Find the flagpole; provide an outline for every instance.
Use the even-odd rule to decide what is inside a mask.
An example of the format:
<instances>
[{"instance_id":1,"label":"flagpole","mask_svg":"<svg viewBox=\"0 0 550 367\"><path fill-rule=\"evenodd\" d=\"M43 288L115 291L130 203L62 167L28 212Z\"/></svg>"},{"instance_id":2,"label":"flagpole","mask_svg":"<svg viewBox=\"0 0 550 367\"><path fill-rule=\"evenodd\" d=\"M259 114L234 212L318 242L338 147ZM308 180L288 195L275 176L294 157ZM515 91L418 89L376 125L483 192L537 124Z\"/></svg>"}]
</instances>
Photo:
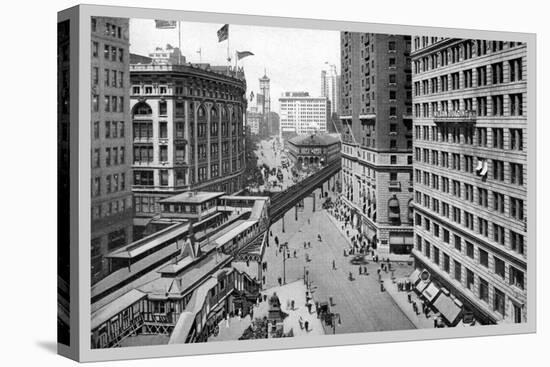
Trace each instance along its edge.
<instances>
[{"instance_id":1,"label":"flagpole","mask_svg":"<svg viewBox=\"0 0 550 367\"><path fill-rule=\"evenodd\" d=\"M179 51L178 60L178 64L181 64L181 56L182 52L181 45L181 21L178 20L178 45Z\"/></svg>"}]
</instances>

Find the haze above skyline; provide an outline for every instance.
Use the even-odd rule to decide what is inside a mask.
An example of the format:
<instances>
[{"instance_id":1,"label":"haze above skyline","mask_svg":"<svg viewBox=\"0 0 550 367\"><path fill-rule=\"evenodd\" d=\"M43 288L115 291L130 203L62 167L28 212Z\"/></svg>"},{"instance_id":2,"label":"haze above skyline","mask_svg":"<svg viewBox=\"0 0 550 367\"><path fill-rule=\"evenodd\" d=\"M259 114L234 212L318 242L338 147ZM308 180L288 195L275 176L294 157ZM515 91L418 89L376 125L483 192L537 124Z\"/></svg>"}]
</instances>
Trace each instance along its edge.
<instances>
[{"instance_id":1,"label":"haze above skyline","mask_svg":"<svg viewBox=\"0 0 550 367\"><path fill-rule=\"evenodd\" d=\"M247 84L247 97L250 103L250 92L259 93L259 78L264 76L264 69L271 80L271 111L280 112L278 99L285 91L307 91L312 96L320 96L321 82L321 71L329 68L325 62L335 64L338 74L340 74L340 33L335 31L250 26L229 24L229 53L232 58L231 65L235 65L235 51L251 51L254 55L239 60L238 65L244 67ZM181 49L188 62L196 63L201 62L216 65L227 65L228 41L218 42L217 31L224 24L189 22L181 22ZM168 44L178 48L178 29L156 29L154 19L130 19L130 52L146 56L157 47L164 47ZM201 49L201 56L196 52Z\"/></svg>"}]
</instances>

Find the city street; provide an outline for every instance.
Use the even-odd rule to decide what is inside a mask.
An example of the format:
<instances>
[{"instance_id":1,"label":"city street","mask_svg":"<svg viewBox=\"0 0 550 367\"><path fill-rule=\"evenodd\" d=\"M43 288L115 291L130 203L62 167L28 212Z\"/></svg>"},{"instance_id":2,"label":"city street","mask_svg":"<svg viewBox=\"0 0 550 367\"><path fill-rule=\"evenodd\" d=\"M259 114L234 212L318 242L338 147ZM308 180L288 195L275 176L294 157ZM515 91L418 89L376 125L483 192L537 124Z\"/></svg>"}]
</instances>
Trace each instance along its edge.
<instances>
[{"instance_id":1,"label":"city street","mask_svg":"<svg viewBox=\"0 0 550 367\"><path fill-rule=\"evenodd\" d=\"M373 331L413 329L414 326L396 304L387 292L381 292L377 277L377 266L371 263L367 265L368 275L359 274L359 267L350 263L351 257L344 257L343 252L350 244L331 220L328 213L321 209L322 201L319 197L320 190L316 190L316 212L312 211L313 198L309 197L305 201L305 206L299 214L296 222L294 208L287 212L285 218L285 233L282 232L282 220L271 226L270 247L266 249L265 260L268 264L265 288L278 287L278 277L283 278L283 255L277 251L274 239L277 235L280 244L288 242L290 257L286 261L286 283L292 282L298 279L303 279L305 271L309 271L314 301L323 302L329 301L329 297L333 298L334 304L332 311L340 314L341 324L336 324L336 333L368 332ZM304 241L311 243L311 248L304 249ZM351 271L355 280L347 279ZM322 242L316 238L320 233ZM311 261L305 260L307 253ZM336 270L332 269L334 259ZM333 333L332 328L325 333Z\"/></svg>"}]
</instances>

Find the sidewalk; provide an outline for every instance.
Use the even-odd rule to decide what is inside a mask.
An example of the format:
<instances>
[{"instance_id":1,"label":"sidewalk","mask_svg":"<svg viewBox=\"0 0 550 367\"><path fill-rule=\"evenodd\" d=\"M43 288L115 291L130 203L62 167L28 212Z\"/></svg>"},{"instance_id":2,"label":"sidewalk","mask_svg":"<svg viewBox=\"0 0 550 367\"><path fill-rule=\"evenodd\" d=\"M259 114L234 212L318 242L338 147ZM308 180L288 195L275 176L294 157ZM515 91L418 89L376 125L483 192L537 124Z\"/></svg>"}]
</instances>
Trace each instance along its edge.
<instances>
[{"instance_id":1,"label":"sidewalk","mask_svg":"<svg viewBox=\"0 0 550 367\"><path fill-rule=\"evenodd\" d=\"M391 280L391 273L383 274L382 278L384 282L384 286L386 291L401 310L414 325L419 329L434 328L434 317L438 316L432 312L429 313L427 318L421 311L421 302L415 292L411 290L412 301L417 303L419 310L418 314L415 313L411 302L409 304L407 294L410 292L402 291L398 291L397 282L401 280L405 280L407 278L396 278L395 283Z\"/></svg>"},{"instance_id":2,"label":"sidewalk","mask_svg":"<svg viewBox=\"0 0 550 367\"><path fill-rule=\"evenodd\" d=\"M359 233L350 223L346 227L344 221L337 220L331 212L327 210L328 216L337 228L347 240L350 248L351 248L351 238ZM374 253L379 256L380 261L387 258L393 262L404 262L413 261L412 255L408 255L395 254L387 252L380 252L375 248ZM349 231L349 236L347 235L347 231Z\"/></svg>"},{"instance_id":3,"label":"sidewalk","mask_svg":"<svg viewBox=\"0 0 550 367\"><path fill-rule=\"evenodd\" d=\"M314 306L310 315L306 306L306 287L301 279L278 287L274 287L261 292L263 298L263 294L267 295L267 301L263 301L254 307L254 317L261 318L268 315L269 305L269 298L276 292L281 304L281 310L288 314L283 323L285 333L287 333L292 329L294 336L324 335L323 327L320 319L318 319L315 310ZM309 331L301 328L299 321L300 317L305 321L309 321ZM287 305L293 299L295 303L294 311Z\"/></svg>"}]
</instances>

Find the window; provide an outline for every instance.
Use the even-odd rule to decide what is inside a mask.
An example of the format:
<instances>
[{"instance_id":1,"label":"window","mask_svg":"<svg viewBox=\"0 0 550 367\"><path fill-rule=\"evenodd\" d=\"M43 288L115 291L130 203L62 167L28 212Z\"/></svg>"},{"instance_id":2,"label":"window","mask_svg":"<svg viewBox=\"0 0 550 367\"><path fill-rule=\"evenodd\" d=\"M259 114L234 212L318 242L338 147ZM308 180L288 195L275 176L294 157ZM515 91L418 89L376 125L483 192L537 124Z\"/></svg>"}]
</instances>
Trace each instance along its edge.
<instances>
[{"instance_id":1,"label":"window","mask_svg":"<svg viewBox=\"0 0 550 367\"><path fill-rule=\"evenodd\" d=\"M163 145L159 146L159 158L160 162L167 162L168 160L168 148L166 145Z\"/></svg>"},{"instance_id":2,"label":"window","mask_svg":"<svg viewBox=\"0 0 550 367\"><path fill-rule=\"evenodd\" d=\"M504 97L501 95L491 96L492 100L492 112L493 116L501 116L503 115Z\"/></svg>"},{"instance_id":3,"label":"window","mask_svg":"<svg viewBox=\"0 0 550 367\"><path fill-rule=\"evenodd\" d=\"M470 88L473 86L472 81L473 74L471 68L470 70L466 70L463 72L464 80L464 88Z\"/></svg>"},{"instance_id":4,"label":"window","mask_svg":"<svg viewBox=\"0 0 550 367\"><path fill-rule=\"evenodd\" d=\"M466 268L466 286L469 290L473 290L474 284L474 273L470 269Z\"/></svg>"},{"instance_id":5,"label":"window","mask_svg":"<svg viewBox=\"0 0 550 367\"><path fill-rule=\"evenodd\" d=\"M486 66L481 66L483 67L479 67L476 69L477 73L477 85L479 86L483 86L487 85L487 70Z\"/></svg>"},{"instance_id":6,"label":"window","mask_svg":"<svg viewBox=\"0 0 550 367\"><path fill-rule=\"evenodd\" d=\"M444 252L443 257L443 270L448 273L450 272L450 257L446 254Z\"/></svg>"},{"instance_id":7,"label":"window","mask_svg":"<svg viewBox=\"0 0 550 367\"><path fill-rule=\"evenodd\" d=\"M505 265L504 261L496 257L493 257L494 261L494 269L495 273L501 277L503 280L505 277Z\"/></svg>"},{"instance_id":8,"label":"window","mask_svg":"<svg viewBox=\"0 0 550 367\"><path fill-rule=\"evenodd\" d=\"M434 246L433 249L434 255L433 262L438 265L440 264L440 253L439 248L438 248Z\"/></svg>"},{"instance_id":9,"label":"window","mask_svg":"<svg viewBox=\"0 0 550 367\"><path fill-rule=\"evenodd\" d=\"M492 131L493 144L493 148L503 149L504 147L504 136L503 129L501 128L493 128Z\"/></svg>"},{"instance_id":10,"label":"window","mask_svg":"<svg viewBox=\"0 0 550 367\"><path fill-rule=\"evenodd\" d=\"M520 129L509 129L510 135L510 149L515 150L522 150L523 148L522 134L522 130Z\"/></svg>"},{"instance_id":11,"label":"window","mask_svg":"<svg viewBox=\"0 0 550 367\"><path fill-rule=\"evenodd\" d=\"M390 157L390 164L397 164L397 156L393 155L391 156Z\"/></svg>"},{"instance_id":12,"label":"window","mask_svg":"<svg viewBox=\"0 0 550 367\"><path fill-rule=\"evenodd\" d=\"M478 188L478 204L483 207L487 208L488 206L488 189Z\"/></svg>"},{"instance_id":13,"label":"window","mask_svg":"<svg viewBox=\"0 0 550 367\"><path fill-rule=\"evenodd\" d=\"M504 234L505 230L504 227L501 226L496 224L493 224L493 240L498 243L502 245L506 244L505 243L505 238Z\"/></svg>"},{"instance_id":14,"label":"window","mask_svg":"<svg viewBox=\"0 0 550 367\"><path fill-rule=\"evenodd\" d=\"M159 115L164 116L168 115L167 114L167 102L165 101L159 101Z\"/></svg>"},{"instance_id":15,"label":"window","mask_svg":"<svg viewBox=\"0 0 550 367\"><path fill-rule=\"evenodd\" d=\"M479 278L479 298L483 301L488 302L489 300L488 287L488 283L485 279L481 278Z\"/></svg>"},{"instance_id":16,"label":"window","mask_svg":"<svg viewBox=\"0 0 550 367\"><path fill-rule=\"evenodd\" d=\"M510 105L510 115L513 116L522 116L523 114L523 101L522 94L511 94L509 95Z\"/></svg>"},{"instance_id":17,"label":"window","mask_svg":"<svg viewBox=\"0 0 550 367\"><path fill-rule=\"evenodd\" d=\"M500 181L504 181L504 161L494 160L492 161L493 165L493 179Z\"/></svg>"},{"instance_id":18,"label":"window","mask_svg":"<svg viewBox=\"0 0 550 367\"><path fill-rule=\"evenodd\" d=\"M476 98L477 104L477 111L476 111L478 116L487 116L487 97L478 97Z\"/></svg>"},{"instance_id":19,"label":"window","mask_svg":"<svg viewBox=\"0 0 550 367\"><path fill-rule=\"evenodd\" d=\"M500 84L504 82L503 69L503 64L504 63L500 62L491 65L492 75L492 84Z\"/></svg>"},{"instance_id":20,"label":"window","mask_svg":"<svg viewBox=\"0 0 550 367\"><path fill-rule=\"evenodd\" d=\"M99 112L99 96L97 95L93 95L92 98L92 108L93 112Z\"/></svg>"},{"instance_id":21,"label":"window","mask_svg":"<svg viewBox=\"0 0 550 367\"><path fill-rule=\"evenodd\" d=\"M431 246L430 242L429 242L425 240L424 243L425 256L428 258L432 257L431 256Z\"/></svg>"},{"instance_id":22,"label":"window","mask_svg":"<svg viewBox=\"0 0 550 367\"><path fill-rule=\"evenodd\" d=\"M100 132L99 129L100 129L99 124L100 124L99 121L94 121L93 126L93 135L94 139L99 139Z\"/></svg>"},{"instance_id":23,"label":"window","mask_svg":"<svg viewBox=\"0 0 550 367\"><path fill-rule=\"evenodd\" d=\"M499 313L503 316L504 316L505 308L505 296L503 292L497 288L495 286L494 290L493 305L493 310Z\"/></svg>"},{"instance_id":24,"label":"window","mask_svg":"<svg viewBox=\"0 0 550 367\"><path fill-rule=\"evenodd\" d=\"M92 44L92 56L94 57L98 57L99 47L99 46L98 42L93 41Z\"/></svg>"},{"instance_id":25,"label":"window","mask_svg":"<svg viewBox=\"0 0 550 367\"><path fill-rule=\"evenodd\" d=\"M512 197L510 197L510 213L511 217L516 219L519 220L523 220L524 218L524 207L523 200Z\"/></svg>"},{"instance_id":26,"label":"window","mask_svg":"<svg viewBox=\"0 0 550 367\"><path fill-rule=\"evenodd\" d=\"M104 108L105 112L110 112L111 108L110 106L111 102L111 100L109 96L105 96L104 101Z\"/></svg>"},{"instance_id":27,"label":"window","mask_svg":"<svg viewBox=\"0 0 550 367\"><path fill-rule=\"evenodd\" d=\"M474 259L474 245L471 243L467 241L466 242L466 255L472 259Z\"/></svg>"},{"instance_id":28,"label":"window","mask_svg":"<svg viewBox=\"0 0 550 367\"><path fill-rule=\"evenodd\" d=\"M138 186L153 186L154 182L153 171L144 171L134 170L134 184Z\"/></svg>"},{"instance_id":29,"label":"window","mask_svg":"<svg viewBox=\"0 0 550 367\"><path fill-rule=\"evenodd\" d=\"M168 184L168 170L161 170L159 171L160 181L160 185L163 186L167 186Z\"/></svg>"},{"instance_id":30,"label":"window","mask_svg":"<svg viewBox=\"0 0 550 367\"><path fill-rule=\"evenodd\" d=\"M111 121L105 121L105 138L110 138L111 136Z\"/></svg>"},{"instance_id":31,"label":"window","mask_svg":"<svg viewBox=\"0 0 550 367\"><path fill-rule=\"evenodd\" d=\"M447 229L443 229L443 241L448 244L450 241L450 234L448 230Z\"/></svg>"},{"instance_id":32,"label":"window","mask_svg":"<svg viewBox=\"0 0 550 367\"><path fill-rule=\"evenodd\" d=\"M523 59L519 58L518 59L510 60L509 62L510 82L521 81L522 79L522 60Z\"/></svg>"},{"instance_id":33,"label":"window","mask_svg":"<svg viewBox=\"0 0 550 367\"><path fill-rule=\"evenodd\" d=\"M109 60L110 50L110 49L109 45L104 45L104 59Z\"/></svg>"},{"instance_id":34,"label":"window","mask_svg":"<svg viewBox=\"0 0 550 367\"><path fill-rule=\"evenodd\" d=\"M521 235L511 230L509 230L510 238L510 246L512 250L520 254L524 254L524 237Z\"/></svg>"},{"instance_id":35,"label":"window","mask_svg":"<svg viewBox=\"0 0 550 367\"><path fill-rule=\"evenodd\" d=\"M519 288L523 290L524 288L524 273L518 269L512 266L509 266L509 282L510 284Z\"/></svg>"},{"instance_id":36,"label":"window","mask_svg":"<svg viewBox=\"0 0 550 367\"><path fill-rule=\"evenodd\" d=\"M159 122L159 138L163 138L164 139L168 137L167 126L167 122Z\"/></svg>"},{"instance_id":37,"label":"window","mask_svg":"<svg viewBox=\"0 0 550 367\"><path fill-rule=\"evenodd\" d=\"M116 61L117 59L117 48L113 46L112 48L111 46L111 61Z\"/></svg>"},{"instance_id":38,"label":"window","mask_svg":"<svg viewBox=\"0 0 550 367\"><path fill-rule=\"evenodd\" d=\"M100 167L100 150L101 149L98 148L94 149L93 158L93 167L96 168Z\"/></svg>"},{"instance_id":39,"label":"window","mask_svg":"<svg viewBox=\"0 0 550 367\"><path fill-rule=\"evenodd\" d=\"M462 264L455 260L454 263L454 277L457 281L461 282L462 276Z\"/></svg>"},{"instance_id":40,"label":"window","mask_svg":"<svg viewBox=\"0 0 550 367\"><path fill-rule=\"evenodd\" d=\"M486 147L487 145L487 129L478 127L479 128L476 128L477 143L479 146Z\"/></svg>"},{"instance_id":41,"label":"window","mask_svg":"<svg viewBox=\"0 0 550 367\"><path fill-rule=\"evenodd\" d=\"M479 217L478 218L478 233L486 237L488 236L488 222L486 219Z\"/></svg>"},{"instance_id":42,"label":"window","mask_svg":"<svg viewBox=\"0 0 550 367\"><path fill-rule=\"evenodd\" d=\"M459 235L454 235L454 245L455 249L459 251L460 252L462 248L461 237L457 236Z\"/></svg>"},{"instance_id":43,"label":"window","mask_svg":"<svg viewBox=\"0 0 550 367\"><path fill-rule=\"evenodd\" d=\"M479 263L485 267L487 267L489 266L488 261L488 254L485 250L479 249Z\"/></svg>"}]
</instances>

